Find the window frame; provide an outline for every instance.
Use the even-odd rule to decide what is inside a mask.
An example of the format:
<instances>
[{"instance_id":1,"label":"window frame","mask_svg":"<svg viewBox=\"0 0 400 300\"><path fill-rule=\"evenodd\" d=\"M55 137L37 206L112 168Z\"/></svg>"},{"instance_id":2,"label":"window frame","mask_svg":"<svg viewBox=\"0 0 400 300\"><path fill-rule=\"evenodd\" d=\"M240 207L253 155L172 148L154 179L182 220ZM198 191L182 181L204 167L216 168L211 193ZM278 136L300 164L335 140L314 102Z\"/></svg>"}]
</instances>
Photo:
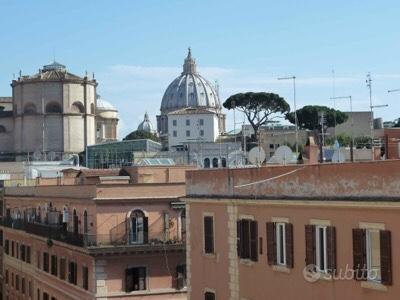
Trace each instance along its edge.
<instances>
[{"instance_id":1,"label":"window frame","mask_svg":"<svg viewBox=\"0 0 400 300\"><path fill-rule=\"evenodd\" d=\"M366 241L365 239L366 253L366 260L367 276L367 280L372 282L376 282L380 283L382 279L381 272L381 261L380 244L380 240L378 245L379 253L379 265L378 270L379 278L374 278L369 276L372 275L372 271L373 269L371 265L372 263L372 259L371 238L371 233L375 233L379 236L377 237L380 238L380 231L382 230L375 228L366 228L365 231L365 235Z\"/></svg>"},{"instance_id":2,"label":"window frame","mask_svg":"<svg viewBox=\"0 0 400 300\"><path fill-rule=\"evenodd\" d=\"M203 254L208 255L214 255L215 253L215 218L213 213L204 213L203 216ZM211 231L212 229L212 231L210 235L212 236L210 249L209 250L206 246L206 239L207 241L206 234L206 227L205 229L206 223L206 218L211 218L212 222ZM208 233L207 236L208 238Z\"/></svg>"},{"instance_id":3,"label":"window frame","mask_svg":"<svg viewBox=\"0 0 400 300\"><path fill-rule=\"evenodd\" d=\"M275 225L276 246L276 265L283 266L287 266L287 262L286 243L286 223L284 222L276 222ZM282 239L279 237L281 237L279 233L280 229L281 231Z\"/></svg>"},{"instance_id":4,"label":"window frame","mask_svg":"<svg viewBox=\"0 0 400 300\"><path fill-rule=\"evenodd\" d=\"M317 272L324 273L328 273L328 257L327 259L328 254L327 247L327 226L325 225L315 225L315 267ZM320 235L321 231L319 230L322 230L323 236L323 250L323 264L324 268L322 270L321 267L321 244Z\"/></svg>"}]
</instances>

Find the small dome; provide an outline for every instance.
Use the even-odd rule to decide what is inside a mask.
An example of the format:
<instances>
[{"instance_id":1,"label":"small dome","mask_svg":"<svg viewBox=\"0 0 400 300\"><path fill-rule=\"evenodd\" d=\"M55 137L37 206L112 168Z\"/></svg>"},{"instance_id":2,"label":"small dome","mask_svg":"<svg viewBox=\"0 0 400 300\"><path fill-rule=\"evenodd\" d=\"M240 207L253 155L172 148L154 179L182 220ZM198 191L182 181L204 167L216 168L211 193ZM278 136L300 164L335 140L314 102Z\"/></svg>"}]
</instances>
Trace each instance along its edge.
<instances>
[{"instance_id":1,"label":"small dome","mask_svg":"<svg viewBox=\"0 0 400 300\"><path fill-rule=\"evenodd\" d=\"M144 116L144 120L140 123L137 129L139 131L153 132L153 126L150 120L149 121L149 117L147 113L147 111Z\"/></svg>"},{"instance_id":2,"label":"small dome","mask_svg":"<svg viewBox=\"0 0 400 300\"><path fill-rule=\"evenodd\" d=\"M180 76L175 79L167 88L162 99L161 107L160 109L162 114L166 114L173 111L189 107L198 107L211 108L216 110L220 110L221 106L218 95L211 83L197 73L196 61L192 57L190 47L188 53L188 54L184 62L183 71Z\"/></svg>"},{"instance_id":3,"label":"small dome","mask_svg":"<svg viewBox=\"0 0 400 300\"><path fill-rule=\"evenodd\" d=\"M97 111L113 111L117 112L118 110L109 102L105 100L98 98L96 104L97 104L96 107Z\"/></svg>"}]
</instances>

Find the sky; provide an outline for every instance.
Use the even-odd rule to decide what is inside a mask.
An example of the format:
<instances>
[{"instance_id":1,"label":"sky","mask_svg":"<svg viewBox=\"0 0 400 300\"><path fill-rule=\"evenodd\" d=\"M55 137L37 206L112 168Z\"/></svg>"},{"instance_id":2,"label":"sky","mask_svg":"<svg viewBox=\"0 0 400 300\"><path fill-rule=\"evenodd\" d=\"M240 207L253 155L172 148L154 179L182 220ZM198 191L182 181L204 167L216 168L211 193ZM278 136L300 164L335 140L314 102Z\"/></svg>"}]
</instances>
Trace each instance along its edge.
<instances>
[{"instance_id":1,"label":"sky","mask_svg":"<svg viewBox=\"0 0 400 300\"><path fill-rule=\"evenodd\" d=\"M146 110L156 126L155 117L159 112L162 96L169 83L179 75L189 46L197 62L199 73L212 82L219 81L221 102L236 92L263 91L278 93L293 107L293 87L291 81L277 81L278 77L296 75L297 108L311 104L333 106L332 96L352 96L354 110L369 110L369 93L365 81L367 72L371 72L373 105L389 104L388 108L375 108L375 116L390 120L400 117L400 93L387 93L389 89L400 88L400 1L332 1L206 0L198 1L170 0L66 1L32 0L20 1L0 0L0 96L12 96L10 83L20 70L27 75L36 73L39 68L55 60L66 65L70 72L79 75L93 72L99 84L98 91L102 98L114 104L120 111L119 139L136 129ZM336 109L348 111L350 106L347 100L337 100ZM234 129L232 112L228 112L227 128ZM237 115L237 122L243 122L243 116Z\"/></svg>"}]
</instances>

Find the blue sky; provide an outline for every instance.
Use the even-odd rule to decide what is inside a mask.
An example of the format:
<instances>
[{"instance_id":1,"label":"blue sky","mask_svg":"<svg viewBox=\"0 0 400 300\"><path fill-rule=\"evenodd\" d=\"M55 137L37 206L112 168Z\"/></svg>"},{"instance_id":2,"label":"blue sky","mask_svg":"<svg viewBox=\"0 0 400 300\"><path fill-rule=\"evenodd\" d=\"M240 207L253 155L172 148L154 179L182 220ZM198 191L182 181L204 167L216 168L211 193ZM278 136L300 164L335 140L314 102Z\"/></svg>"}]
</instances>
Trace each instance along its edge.
<instances>
[{"instance_id":1,"label":"blue sky","mask_svg":"<svg viewBox=\"0 0 400 300\"><path fill-rule=\"evenodd\" d=\"M396 1L219 1L215 0L189 1L166 0L152 1L51 1L39 0L16 1L0 0L0 96L11 95L10 81L21 69L24 74L33 74L45 64L51 62L55 53L56 60L66 65L71 72L83 75L85 71L94 72L99 84L98 92L120 110L120 138L135 128L147 110L155 122L163 93L169 83L179 74L188 46L191 46L201 74L211 81L219 80L222 101L234 93L244 91L269 91L279 93L291 104L293 100L290 82L276 81L277 77L295 74L298 78L297 93L298 107L308 104L332 105L331 96L353 95L355 110L369 110L368 91L365 84L366 72L372 72L374 104L389 104L388 108L376 109L375 115L391 121L400 116L400 93L387 94L387 89L400 88L400 2ZM338 109L348 110L348 102L338 102ZM228 127L233 128L232 115L228 114ZM333 92L332 73L335 69L335 88Z\"/></svg>"}]
</instances>

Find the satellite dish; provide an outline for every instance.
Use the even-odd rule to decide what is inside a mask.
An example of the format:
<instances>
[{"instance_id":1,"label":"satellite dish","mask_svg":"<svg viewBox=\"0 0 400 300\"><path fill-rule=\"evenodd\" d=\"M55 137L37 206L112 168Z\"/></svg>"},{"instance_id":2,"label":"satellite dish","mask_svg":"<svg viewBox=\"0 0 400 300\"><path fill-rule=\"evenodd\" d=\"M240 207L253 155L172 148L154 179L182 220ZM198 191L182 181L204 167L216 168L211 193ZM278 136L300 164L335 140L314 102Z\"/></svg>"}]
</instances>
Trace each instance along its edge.
<instances>
[{"instance_id":1,"label":"satellite dish","mask_svg":"<svg viewBox=\"0 0 400 300\"><path fill-rule=\"evenodd\" d=\"M294 159L296 162L296 159L293 154L292 150L287 146L282 146L278 147L274 154L268 162L271 163L275 163L282 164L291 163Z\"/></svg>"},{"instance_id":2,"label":"satellite dish","mask_svg":"<svg viewBox=\"0 0 400 300\"><path fill-rule=\"evenodd\" d=\"M244 165L243 164L243 155L242 151L238 150L237 150L228 154L228 167L231 168L232 168Z\"/></svg>"},{"instance_id":3,"label":"satellite dish","mask_svg":"<svg viewBox=\"0 0 400 300\"><path fill-rule=\"evenodd\" d=\"M33 154L33 156L34 160L38 161L41 160L42 156L42 154L40 150L36 150Z\"/></svg>"},{"instance_id":4,"label":"satellite dish","mask_svg":"<svg viewBox=\"0 0 400 300\"><path fill-rule=\"evenodd\" d=\"M333 154L332 158L332 162L338 163L342 163L346 161L345 155L340 149L336 149Z\"/></svg>"},{"instance_id":5,"label":"satellite dish","mask_svg":"<svg viewBox=\"0 0 400 300\"><path fill-rule=\"evenodd\" d=\"M261 147L255 147L251 149L248 155L248 160L249 160L251 164L256 165L262 164L265 160L266 156L264 149Z\"/></svg>"}]
</instances>

